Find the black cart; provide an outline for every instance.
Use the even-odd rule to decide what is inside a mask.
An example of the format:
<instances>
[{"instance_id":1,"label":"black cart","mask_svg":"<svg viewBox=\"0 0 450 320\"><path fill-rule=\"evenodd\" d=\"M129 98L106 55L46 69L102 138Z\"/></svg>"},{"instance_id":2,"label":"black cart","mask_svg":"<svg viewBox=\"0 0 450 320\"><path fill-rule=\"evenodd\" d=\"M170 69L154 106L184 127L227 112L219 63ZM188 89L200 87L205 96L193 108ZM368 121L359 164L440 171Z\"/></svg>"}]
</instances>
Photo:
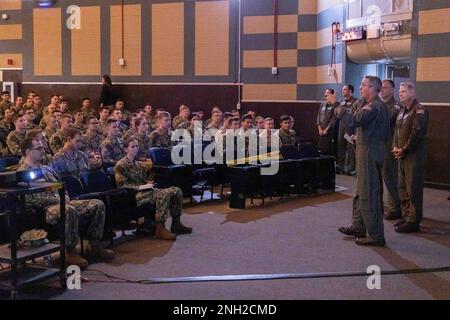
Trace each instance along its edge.
<instances>
[{"instance_id":1,"label":"black cart","mask_svg":"<svg viewBox=\"0 0 450 320\"><path fill-rule=\"evenodd\" d=\"M65 279L65 189L63 183L20 183L12 187L4 187L0 188L0 195L6 197L8 202L8 208L7 212L9 224L10 236L10 246L7 244L0 246L0 263L8 264L10 268L0 272L0 289L11 291L11 299L16 299L18 296L18 291L23 287L53 278L59 276L62 288L65 288L66 284ZM30 194L44 192L47 191L58 191L60 198L60 214L59 225L60 243L49 243L38 248L17 249L17 241L19 237L19 215L25 215L25 195ZM60 251L60 264L58 268L30 263L34 259Z\"/></svg>"}]
</instances>

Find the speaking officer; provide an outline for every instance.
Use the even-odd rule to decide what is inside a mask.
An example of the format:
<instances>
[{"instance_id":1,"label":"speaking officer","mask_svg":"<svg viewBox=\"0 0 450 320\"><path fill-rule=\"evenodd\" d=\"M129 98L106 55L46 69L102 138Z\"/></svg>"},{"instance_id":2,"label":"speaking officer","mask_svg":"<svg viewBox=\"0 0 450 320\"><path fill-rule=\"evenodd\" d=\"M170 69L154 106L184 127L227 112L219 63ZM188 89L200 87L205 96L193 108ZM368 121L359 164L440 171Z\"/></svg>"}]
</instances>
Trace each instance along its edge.
<instances>
[{"instance_id":1,"label":"speaking officer","mask_svg":"<svg viewBox=\"0 0 450 320\"><path fill-rule=\"evenodd\" d=\"M399 93L400 101L404 107L400 112L397 118L392 152L399 161L398 171L399 187L399 193L403 220L396 224L395 229L398 232L403 233L420 231L419 225L422 219L423 213L423 194L424 174L425 152L425 138L427 130L428 120L428 113L418 101L416 96L415 85L410 82L401 83Z\"/></svg>"},{"instance_id":2,"label":"speaking officer","mask_svg":"<svg viewBox=\"0 0 450 320\"><path fill-rule=\"evenodd\" d=\"M383 222L382 193L382 184L381 171L384 159L385 149L385 145L389 131L389 118L386 106L378 96L382 85L381 81L378 77L370 76L366 76L361 83L360 89L361 97L367 102L351 119L350 127L355 127L357 136L356 145L357 188L353 203L352 226L347 228L342 227L337 230L348 235L356 236L356 243L360 245L383 246L385 245ZM366 237L366 230L369 235Z\"/></svg>"}]
</instances>

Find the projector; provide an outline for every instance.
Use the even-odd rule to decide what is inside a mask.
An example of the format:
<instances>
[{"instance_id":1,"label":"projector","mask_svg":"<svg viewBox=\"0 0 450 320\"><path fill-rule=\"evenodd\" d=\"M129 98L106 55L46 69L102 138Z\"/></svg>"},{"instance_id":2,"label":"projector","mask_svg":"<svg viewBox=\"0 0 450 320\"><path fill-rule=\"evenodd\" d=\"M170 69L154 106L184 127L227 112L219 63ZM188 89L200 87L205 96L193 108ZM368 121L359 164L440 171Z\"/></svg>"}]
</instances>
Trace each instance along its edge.
<instances>
[{"instance_id":1,"label":"projector","mask_svg":"<svg viewBox=\"0 0 450 320\"><path fill-rule=\"evenodd\" d=\"M42 170L38 169L31 170L4 172L0 172L0 188L3 187L16 185L19 183L27 183L28 185L32 182L43 178Z\"/></svg>"}]
</instances>

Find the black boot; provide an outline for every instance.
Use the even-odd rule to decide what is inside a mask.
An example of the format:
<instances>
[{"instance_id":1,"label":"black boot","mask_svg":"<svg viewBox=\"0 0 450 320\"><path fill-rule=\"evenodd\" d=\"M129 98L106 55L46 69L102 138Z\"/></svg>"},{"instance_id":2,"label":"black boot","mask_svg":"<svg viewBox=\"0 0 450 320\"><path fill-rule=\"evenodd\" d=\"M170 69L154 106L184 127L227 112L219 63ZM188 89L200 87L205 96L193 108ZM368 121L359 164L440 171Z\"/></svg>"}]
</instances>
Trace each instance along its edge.
<instances>
[{"instance_id":1,"label":"black boot","mask_svg":"<svg viewBox=\"0 0 450 320\"><path fill-rule=\"evenodd\" d=\"M183 225L179 219L173 219L171 227L171 232L175 234L188 234L192 233L192 228L188 227Z\"/></svg>"},{"instance_id":2,"label":"black boot","mask_svg":"<svg viewBox=\"0 0 450 320\"><path fill-rule=\"evenodd\" d=\"M420 231L420 227L418 223L405 222L405 223L399 225L395 227L395 231L399 233L409 233L418 232Z\"/></svg>"}]
</instances>

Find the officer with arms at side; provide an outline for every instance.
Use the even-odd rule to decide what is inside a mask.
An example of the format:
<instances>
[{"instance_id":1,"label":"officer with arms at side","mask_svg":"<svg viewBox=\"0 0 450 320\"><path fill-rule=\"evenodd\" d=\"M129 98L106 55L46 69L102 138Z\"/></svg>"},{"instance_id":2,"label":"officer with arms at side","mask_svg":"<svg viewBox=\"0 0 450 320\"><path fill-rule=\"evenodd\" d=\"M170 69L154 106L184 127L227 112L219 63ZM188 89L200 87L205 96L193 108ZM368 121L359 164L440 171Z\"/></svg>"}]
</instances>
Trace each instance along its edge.
<instances>
[{"instance_id":1,"label":"officer with arms at side","mask_svg":"<svg viewBox=\"0 0 450 320\"><path fill-rule=\"evenodd\" d=\"M395 224L395 231L402 233L416 232L420 231L420 225L423 215L423 194L426 151L425 146L425 139L427 131L428 121L428 111L417 101L415 86L412 82L405 82L400 85L399 95L401 103L404 107L399 113L397 118L392 151L393 155L398 159L398 168L399 190L402 212L402 220Z\"/></svg>"},{"instance_id":2,"label":"officer with arms at side","mask_svg":"<svg viewBox=\"0 0 450 320\"><path fill-rule=\"evenodd\" d=\"M388 138L385 145L385 157L382 170L382 176L387 190L387 201L386 203L387 211L385 215L386 220L401 219L401 211L400 200L398 192L398 163L391 151L392 149L393 138L395 129L395 123L399 112L401 108L393 96L394 94L395 83L389 79L382 80L382 88L380 93L380 97L385 104L388 110L390 122L390 129Z\"/></svg>"}]
</instances>

